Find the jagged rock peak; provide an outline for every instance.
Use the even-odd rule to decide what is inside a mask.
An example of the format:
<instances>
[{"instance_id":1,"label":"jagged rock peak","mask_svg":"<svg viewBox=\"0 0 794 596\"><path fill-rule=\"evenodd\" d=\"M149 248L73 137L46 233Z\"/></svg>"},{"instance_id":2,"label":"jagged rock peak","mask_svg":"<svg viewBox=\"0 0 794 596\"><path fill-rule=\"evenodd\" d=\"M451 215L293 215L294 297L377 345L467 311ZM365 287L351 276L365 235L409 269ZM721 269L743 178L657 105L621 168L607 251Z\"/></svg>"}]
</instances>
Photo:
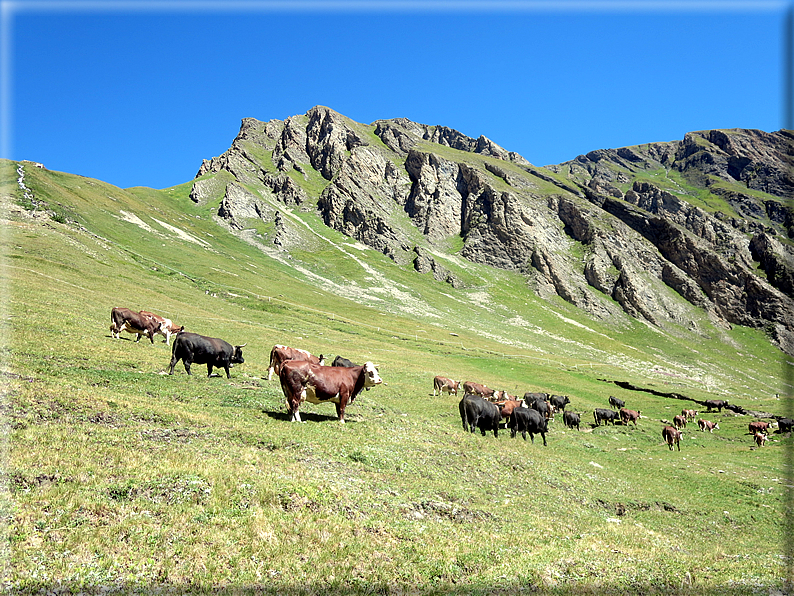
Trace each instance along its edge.
<instances>
[{"instance_id":1,"label":"jagged rock peak","mask_svg":"<svg viewBox=\"0 0 794 596\"><path fill-rule=\"evenodd\" d=\"M369 125L358 123L325 106L315 106L304 114L267 122L245 117L229 151L202 163L190 197L199 204L219 200L218 216L233 230L244 232L247 219L279 220L265 230L272 244L284 250L301 245L300 230L288 224L281 211L314 211L324 224L404 264L454 286L461 283L455 263L459 258L525 275L528 287L544 297L558 296L599 319L610 320L624 313L675 333L684 328L698 333L703 314L717 330L736 323L766 330L781 348L794 354L794 252L787 237L794 238L794 210L783 199L794 193L794 133L735 130L689 132L683 140L590 151L562 164L538 168L483 136L471 138L449 127L418 124L406 118L378 120ZM451 245L457 247L447 269L438 263Z\"/></svg>"}]
</instances>

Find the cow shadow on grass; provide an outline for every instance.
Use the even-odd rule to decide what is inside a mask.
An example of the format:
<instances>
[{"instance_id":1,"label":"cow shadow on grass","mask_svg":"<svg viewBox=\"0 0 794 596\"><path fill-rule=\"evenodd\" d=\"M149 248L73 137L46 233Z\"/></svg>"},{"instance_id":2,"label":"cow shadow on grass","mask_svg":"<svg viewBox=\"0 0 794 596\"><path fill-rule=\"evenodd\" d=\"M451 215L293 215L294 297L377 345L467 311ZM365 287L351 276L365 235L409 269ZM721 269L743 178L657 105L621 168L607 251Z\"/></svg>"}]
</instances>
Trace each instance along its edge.
<instances>
[{"instance_id":1,"label":"cow shadow on grass","mask_svg":"<svg viewBox=\"0 0 794 596\"><path fill-rule=\"evenodd\" d=\"M338 422L338 418L335 414L333 415L320 414L309 412L300 412L301 422ZM287 422L291 422L291 416L284 411L279 412L273 411L263 411L270 419ZM347 417L345 419L345 424L355 423L355 420Z\"/></svg>"}]
</instances>

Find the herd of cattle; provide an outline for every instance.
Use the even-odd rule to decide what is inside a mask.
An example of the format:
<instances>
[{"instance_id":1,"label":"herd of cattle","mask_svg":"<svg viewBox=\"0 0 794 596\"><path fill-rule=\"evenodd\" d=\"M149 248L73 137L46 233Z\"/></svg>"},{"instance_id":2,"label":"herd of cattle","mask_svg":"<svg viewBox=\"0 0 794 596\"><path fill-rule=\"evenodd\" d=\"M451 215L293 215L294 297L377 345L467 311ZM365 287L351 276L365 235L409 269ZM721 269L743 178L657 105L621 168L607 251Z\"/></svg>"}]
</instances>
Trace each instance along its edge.
<instances>
[{"instance_id":1,"label":"herd of cattle","mask_svg":"<svg viewBox=\"0 0 794 596\"><path fill-rule=\"evenodd\" d=\"M442 376L435 376L433 383L433 395L446 393L456 396L461 388L464 394L458 405L464 431L474 433L478 428L484 437L491 430L496 438L501 424L510 430L513 439L520 431L525 441L527 433L534 444L534 434L541 435L545 447L549 421L554 421L554 413L563 412L563 422L567 428L580 430L580 414L564 410L570 403L569 397L544 393L526 392L521 400L504 391L494 390L480 383L456 381ZM594 408L594 426L619 422L625 426L631 423L636 427L642 413L626 408L624 400L609 395L609 405L617 410L609 408ZM681 414L674 417L672 426L663 419L662 438L671 451L676 447L680 452L680 439L689 420L694 421L700 412L692 409L683 409ZM750 434L759 448L767 441L774 423L763 421L752 421L748 426ZM709 412L720 412L730 404L725 400L705 400L704 404ZM720 424L701 418L697 420L699 431L712 433L719 428ZM791 432L794 421L788 418L781 418L777 421L779 432Z\"/></svg>"},{"instance_id":2,"label":"herd of cattle","mask_svg":"<svg viewBox=\"0 0 794 596\"><path fill-rule=\"evenodd\" d=\"M565 410L570 403L568 396L528 392L520 399L476 382L461 382L437 375L433 381L433 396L445 393L457 396L461 388L464 394L459 403L459 410L464 431L474 433L478 428L484 437L491 430L496 438L503 422L513 438L520 432L525 441L528 433L533 444L535 434L540 434L545 447L549 421L555 421L555 413L562 412L564 426L580 430L580 414ZM371 361L359 366L340 356L336 357L330 366L325 366L324 356L317 357L304 350L276 344L271 350L267 380L271 380L274 373L279 377L290 420L301 422L299 407L305 400L315 404L330 402L335 404L339 421L344 423L345 408L364 389L368 390L382 382L376 367ZM208 376L212 375L213 368L225 370L228 379L232 365L244 363L242 349L246 344L234 346L223 340L188 332L168 319L147 311L136 312L126 308L113 308L111 312L111 336L118 339L121 331L137 335L136 342L145 334L153 344L155 334L164 335L166 345L174 335L169 375L173 374L175 366L181 359L188 376L193 363L207 365ZM627 409L623 400L609 396L609 408L594 408L594 427L619 421L622 425L635 424L641 417L640 411ZM687 423L696 419L698 411L684 408L681 414L674 417L671 425L667 424L662 428L662 436L669 449L680 448L680 440ZM749 424L749 432L758 447L764 446L774 423L755 421ZM730 405L724 400L708 400L703 402L708 412L719 411ZM701 432L719 430L719 424L701 418L696 421ZM779 432L791 432L794 420L781 418L777 421Z\"/></svg>"},{"instance_id":3,"label":"herd of cattle","mask_svg":"<svg viewBox=\"0 0 794 596\"><path fill-rule=\"evenodd\" d=\"M315 404L328 402L335 403L339 421L343 423L346 406L355 399L362 389L369 389L383 382L375 366L371 361L359 366L338 355L330 367L324 365L324 356L316 357L304 350L276 344L271 351L268 377L269 381L274 372L278 375L285 398L289 417L293 421L301 422L299 407L305 400ZM111 335L117 339L121 330L137 335L136 342L145 334L153 344L155 334L164 335L167 344L173 334L172 355L169 367L169 375L173 374L175 365L182 360L186 373L190 376L192 363L207 365L208 376L212 375L213 368L224 369L228 379L232 365L244 363L242 349L246 344L234 346L223 340L185 331L183 327L176 327L170 320L146 311L136 312L126 308L113 308L111 312Z\"/></svg>"}]
</instances>

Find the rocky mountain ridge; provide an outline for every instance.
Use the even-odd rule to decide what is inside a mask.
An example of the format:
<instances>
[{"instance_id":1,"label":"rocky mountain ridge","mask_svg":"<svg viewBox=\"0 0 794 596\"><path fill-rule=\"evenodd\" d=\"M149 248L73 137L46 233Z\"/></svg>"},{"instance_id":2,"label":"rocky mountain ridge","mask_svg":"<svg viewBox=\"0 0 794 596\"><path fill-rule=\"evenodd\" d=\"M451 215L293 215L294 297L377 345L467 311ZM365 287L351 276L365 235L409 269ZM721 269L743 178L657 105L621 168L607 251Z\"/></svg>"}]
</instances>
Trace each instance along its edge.
<instances>
[{"instance_id":1,"label":"rocky mountain ridge","mask_svg":"<svg viewBox=\"0 0 794 596\"><path fill-rule=\"evenodd\" d=\"M765 329L774 343L794 355L794 249L794 211L787 201L794 189L794 133L739 130L691 132L680 141L592 151L563 164L539 167L482 136L476 140L447 127L418 124L403 118L377 121L369 125L357 123L328 108L316 106L303 115L265 122L247 117L228 151L200 165L190 198L199 203L218 203L217 220L241 236L254 220L273 225L261 240L285 252L301 242L301 230L283 215L291 210L314 212L329 227L441 281L462 288L461 275L442 256L451 255L524 275L529 289L544 297L559 296L597 318L617 321L625 314L671 332L680 328L707 335L694 312L705 313L717 329L736 324Z\"/></svg>"}]
</instances>

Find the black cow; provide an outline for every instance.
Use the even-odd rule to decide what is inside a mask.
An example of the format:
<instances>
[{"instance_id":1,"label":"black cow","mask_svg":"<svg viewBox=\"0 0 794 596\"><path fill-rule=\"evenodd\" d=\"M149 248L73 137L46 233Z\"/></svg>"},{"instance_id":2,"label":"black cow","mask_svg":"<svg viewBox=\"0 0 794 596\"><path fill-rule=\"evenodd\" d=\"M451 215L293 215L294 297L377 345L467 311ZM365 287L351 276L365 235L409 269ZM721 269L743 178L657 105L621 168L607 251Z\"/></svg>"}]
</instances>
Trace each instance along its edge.
<instances>
[{"instance_id":1,"label":"black cow","mask_svg":"<svg viewBox=\"0 0 794 596\"><path fill-rule=\"evenodd\" d=\"M563 415L564 424L571 429L575 426L579 430L580 430L579 426L580 422L580 415L576 413L566 411Z\"/></svg>"},{"instance_id":2,"label":"black cow","mask_svg":"<svg viewBox=\"0 0 794 596\"><path fill-rule=\"evenodd\" d=\"M610 409L596 408L594 411L594 417L596 426L600 426L600 422L604 420L604 423L610 422L614 425L615 421L619 416L618 412Z\"/></svg>"},{"instance_id":3,"label":"black cow","mask_svg":"<svg viewBox=\"0 0 794 596\"><path fill-rule=\"evenodd\" d=\"M729 406L728 401L724 400L707 400L703 403L708 409L709 412L715 409L721 412L721 408Z\"/></svg>"},{"instance_id":4,"label":"black cow","mask_svg":"<svg viewBox=\"0 0 794 596\"><path fill-rule=\"evenodd\" d=\"M526 408L515 408L511 414L508 426L511 431L511 438L515 437L517 432L521 432L523 438L526 440L526 434L529 433L532 443L534 443L534 435L539 433L542 437L544 446L547 445L545 434L547 431L547 422L537 410Z\"/></svg>"},{"instance_id":5,"label":"black cow","mask_svg":"<svg viewBox=\"0 0 794 596\"><path fill-rule=\"evenodd\" d=\"M492 430L495 437L498 437L498 430L501 417L499 407L485 399L473 394L465 394L459 403L459 409L464 430L474 433L478 427L481 431L482 435L485 436L487 431Z\"/></svg>"},{"instance_id":6,"label":"black cow","mask_svg":"<svg viewBox=\"0 0 794 596\"><path fill-rule=\"evenodd\" d=\"M550 402L552 406L556 409L564 412L566 405L570 403L569 396L552 395L550 398Z\"/></svg>"},{"instance_id":7,"label":"black cow","mask_svg":"<svg viewBox=\"0 0 794 596\"><path fill-rule=\"evenodd\" d=\"M204 336L198 334L181 331L176 337L172 346L172 356L169 375L173 374L176 363L182 359L187 375L191 374L190 370L191 364L207 364L208 372L208 378L212 373L213 367L225 369L228 378L230 378L230 368L235 364L244 364L242 349L246 344L234 346L223 340Z\"/></svg>"},{"instance_id":8,"label":"black cow","mask_svg":"<svg viewBox=\"0 0 794 596\"><path fill-rule=\"evenodd\" d=\"M791 432L794 424L794 420L790 418L779 418L778 421L778 430L780 433Z\"/></svg>"},{"instance_id":9,"label":"black cow","mask_svg":"<svg viewBox=\"0 0 794 596\"><path fill-rule=\"evenodd\" d=\"M351 361L339 355L337 355L330 366L337 367L345 367L350 368L358 366Z\"/></svg>"},{"instance_id":10,"label":"black cow","mask_svg":"<svg viewBox=\"0 0 794 596\"><path fill-rule=\"evenodd\" d=\"M625 407L625 401L613 396L609 396L609 404L615 408L620 409Z\"/></svg>"},{"instance_id":11,"label":"black cow","mask_svg":"<svg viewBox=\"0 0 794 596\"><path fill-rule=\"evenodd\" d=\"M545 420L549 419L551 415L551 410L550 406L548 402L540 399L536 399L529 407L534 410L539 412Z\"/></svg>"},{"instance_id":12,"label":"black cow","mask_svg":"<svg viewBox=\"0 0 794 596\"><path fill-rule=\"evenodd\" d=\"M549 397L547 393L531 392L526 392L523 397L529 408L533 402L539 400L543 401L547 401Z\"/></svg>"}]
</instances>

